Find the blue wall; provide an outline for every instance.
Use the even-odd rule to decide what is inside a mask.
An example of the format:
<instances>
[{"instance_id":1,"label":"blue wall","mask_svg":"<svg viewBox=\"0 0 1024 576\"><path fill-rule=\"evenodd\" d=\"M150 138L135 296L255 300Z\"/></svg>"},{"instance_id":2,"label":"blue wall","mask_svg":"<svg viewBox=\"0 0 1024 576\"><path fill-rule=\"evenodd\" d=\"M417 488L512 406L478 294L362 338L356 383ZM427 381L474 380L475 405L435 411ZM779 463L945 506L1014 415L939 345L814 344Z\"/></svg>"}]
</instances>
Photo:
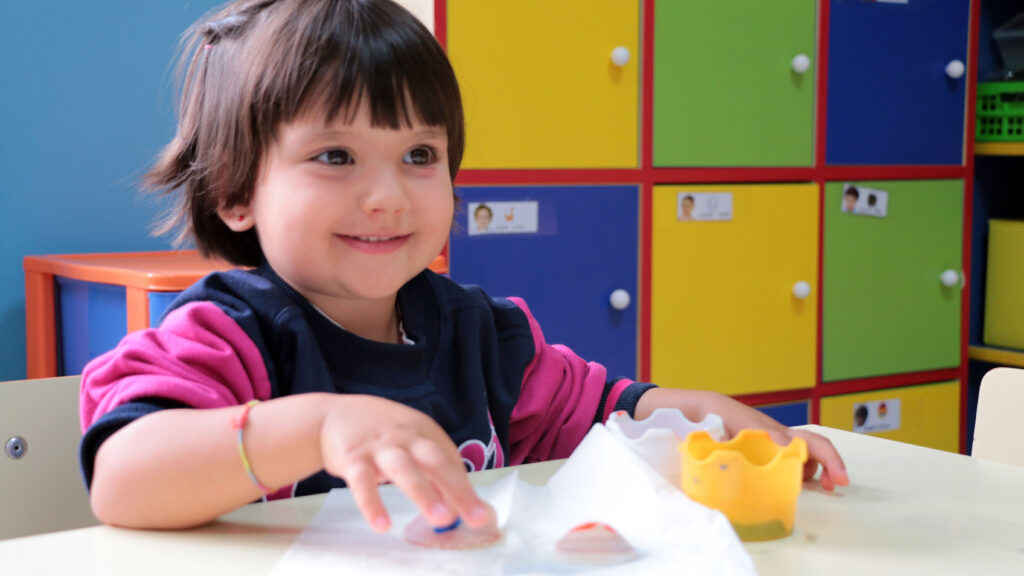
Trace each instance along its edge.
<instances>
[{"instance_id":1,"label":"blue wall","mask_svg":"<svg viewBox=\"0 0 1024 576\"><path fill-rule=\"evenodd\" d=\"M33 0L24 2L0 2L0 381L25 378L25 328L23 256L31 254L81 253L169 249L169 238L150 238L148 230L160 207L154 200L141 198L137 191L139 178L174 132L173 69L171 64L181 32L219 2L212 0Z\"/></svg>"}]
</instances>

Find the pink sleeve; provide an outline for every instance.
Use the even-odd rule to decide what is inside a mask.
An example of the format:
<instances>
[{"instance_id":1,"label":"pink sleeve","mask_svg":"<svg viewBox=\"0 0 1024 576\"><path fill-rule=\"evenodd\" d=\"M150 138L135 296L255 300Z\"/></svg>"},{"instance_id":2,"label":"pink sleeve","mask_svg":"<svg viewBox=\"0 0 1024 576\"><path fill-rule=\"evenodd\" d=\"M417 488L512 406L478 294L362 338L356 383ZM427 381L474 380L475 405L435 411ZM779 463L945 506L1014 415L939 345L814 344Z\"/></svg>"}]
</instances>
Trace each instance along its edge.
<instances>
[{"instance_id":1,"label":"pink sleeve","mask_svg":"<svg viewBox=\"0 0 1024 576\"><path fill-rule=\"evenodd\" d=\"M252 399L270 399L271 388L265 364L259 350L243 329L219 307L209 302L189 303L170 313L158 329L148 329L128 334L115 349L91 361L83 371L80 399L80 415L83 432L100 417L120 405L140 398L152 396L175 400L197 408L214 408L240 404Z\"/></svg>"},{"instance_id":2,"label":"pink sleeve","mask_svg":"<svg viewBox=\"0 0 1024 576\"><path fill-rule=\"evenodd\" d=\"M615 382L603 405L601 401L607 378L607 369L598 363L585 361L566 346L547 344L537 322L524 301L518 298L508 298L526 314L535 344L535 357L525 370L519 398L512 413L510 435L511 465L568 457L590 429L600 409L600 422L608 418L621 394L633 382L625 379Z\"/></svg>"}]
</instances>

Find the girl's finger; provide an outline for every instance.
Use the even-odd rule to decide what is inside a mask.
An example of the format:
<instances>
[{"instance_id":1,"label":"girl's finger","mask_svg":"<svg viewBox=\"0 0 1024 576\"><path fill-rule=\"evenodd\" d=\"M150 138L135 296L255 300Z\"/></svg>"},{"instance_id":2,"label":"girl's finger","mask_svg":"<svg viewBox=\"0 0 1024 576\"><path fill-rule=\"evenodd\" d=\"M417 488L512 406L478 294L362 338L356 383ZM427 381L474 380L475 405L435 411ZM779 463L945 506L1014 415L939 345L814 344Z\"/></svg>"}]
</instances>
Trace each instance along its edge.
<instances>
[{"instance_id":1,"label":"girl's finger","mask_svg":"<svg viewBox=\"0 0 1024 576\"><path fill-rule=\"evenodd\" d=\"M480 527L495 522L494 511L486 502L479 498L468 477L461 459L453 455L447 455L438 445L425 442L414 446L414 456L446 499L454 508L456 513L472 527Z\"/></svg>"},{"instance_id":2,"label":"girl's finger","mask_svg":"<svg viewBox=\"0 0 1024 576\"><path fill-rule=\"evenodd\" d=\"M446 504L441 494L421 465L405 448L391 447L377 452L374 457L377 468L414 503L434 526L446 526L451 524L457 519L457 513Z\"/></svg>"},{"instance_id":3,"label":"girl's finger","mask_svg":"<svg viewBox=\"0 0 1024 576\"><path fill-rule=\"evenodd\" d=\"M771 427L766 427L765 429L768 433L774 443L782 447L788 446L792 439L792 435L788 428L780 428L773 426Z\"/></svg>"},{"instance_id":4,"label":"girl's finger","mask_svg":"<svg viewBox=\"0 0 1024 576\"><path fill-rule=\"evenodd\" d=\"M844 486L849 484L849 479L842 459L838 452L829 440L823 436L803 430L795 430L794 434L803 438L808 445L809 458L819 462L823 469L821 482L824 489L833 489L836 485Z\"/></svg>"},{"instance_id":5,"label":"girl's finger","mask_svg":"<svg viewBox=\"0 0 1024 576\"><path fill-rule=\"evenodd\" d=\"M362 460L349 464L346 468L343 478L352 493L354 501L362 514L375 532L380 533L386 532L390 529L391 523L389 516L380 498L377 486L378 475L376 470L369 461Z\"/></svg>"},{"instance_id":6,"label":"girl's finger","mask_svg":"<svg viewBox=\"0 0 1024 576\"><path fill-rule=\"evenodd\" d=\"M823 468L822 473L820 478L820 482L822 487L827 490L832 490L836 487L827 468Z\"/></svg>"},{"instance_id":7,"label":"girl's finger","mask_svg":"<svg viewBox=\"0 0 1024 576\"><path fill-rule=\"evenodd\" d=\"M818 471L819 465L817 461L810 458L804 463L803 480L811 480Z\"/></svg>"}]
</instances>

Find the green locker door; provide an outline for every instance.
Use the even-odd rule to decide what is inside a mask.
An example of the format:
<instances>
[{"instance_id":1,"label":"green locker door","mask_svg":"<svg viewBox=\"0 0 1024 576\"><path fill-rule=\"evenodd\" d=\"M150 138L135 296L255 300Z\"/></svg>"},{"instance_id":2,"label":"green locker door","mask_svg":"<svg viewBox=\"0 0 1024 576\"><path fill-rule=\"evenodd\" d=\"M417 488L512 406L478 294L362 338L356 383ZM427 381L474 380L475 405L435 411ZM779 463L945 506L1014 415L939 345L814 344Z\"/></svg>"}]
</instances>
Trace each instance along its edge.
<instances>
[{"instance_id":1,"label":"green locker door","mask_svg":"<svg viewBox=\"0 0 1024 576\"><path fill-rule=\"evenodd\" d=\"M823 381L831 381L953 367L960 365L963 193L963 182L959 180L831 182L825 186L825 213L823 291ZM858 202L850 212L844 204L844 192L852 186L858 190ZM865 201L875 195L879 200L870 207Z\"/></svg>"},{"instance_id":2,"label":"green locker door","mask_svg":"<svg viewBox=\"0 0 1024 576\"><path fill-rule=\"evenodd\" d=\"M653 162L658 167L725 166L811 166L813 162L813 125L816 58L815 49L816 4L814 0L760 0L756 2L740 0L677 0L655 3L654 111Z\"/></svg>"}]
</instances>

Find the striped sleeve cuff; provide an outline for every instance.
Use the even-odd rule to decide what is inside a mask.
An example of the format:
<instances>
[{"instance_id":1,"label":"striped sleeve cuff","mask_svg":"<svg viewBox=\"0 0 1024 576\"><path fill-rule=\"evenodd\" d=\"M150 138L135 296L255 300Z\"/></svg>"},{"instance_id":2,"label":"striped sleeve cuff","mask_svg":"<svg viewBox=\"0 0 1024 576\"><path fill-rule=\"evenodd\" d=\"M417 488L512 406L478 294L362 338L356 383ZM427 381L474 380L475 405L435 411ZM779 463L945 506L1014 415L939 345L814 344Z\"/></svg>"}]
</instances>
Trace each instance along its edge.
<instances>
[{"instance_id":1,"label":"striped sleeve cuff","mask_svg":"<svg viewBox=\"0 0 1024 576\"><path fill-rule=\"evenodd\" d=\"M595 419L595 423L603 423L614 412L621 410L625 411L630 417L634 417L636 406L642 395L651 389L658 387L654 384L641 382L635 382L625 379L607 382L601 405L602 409L598 409L597 416L600 420Z\"/></svg>"}]
</instances>

